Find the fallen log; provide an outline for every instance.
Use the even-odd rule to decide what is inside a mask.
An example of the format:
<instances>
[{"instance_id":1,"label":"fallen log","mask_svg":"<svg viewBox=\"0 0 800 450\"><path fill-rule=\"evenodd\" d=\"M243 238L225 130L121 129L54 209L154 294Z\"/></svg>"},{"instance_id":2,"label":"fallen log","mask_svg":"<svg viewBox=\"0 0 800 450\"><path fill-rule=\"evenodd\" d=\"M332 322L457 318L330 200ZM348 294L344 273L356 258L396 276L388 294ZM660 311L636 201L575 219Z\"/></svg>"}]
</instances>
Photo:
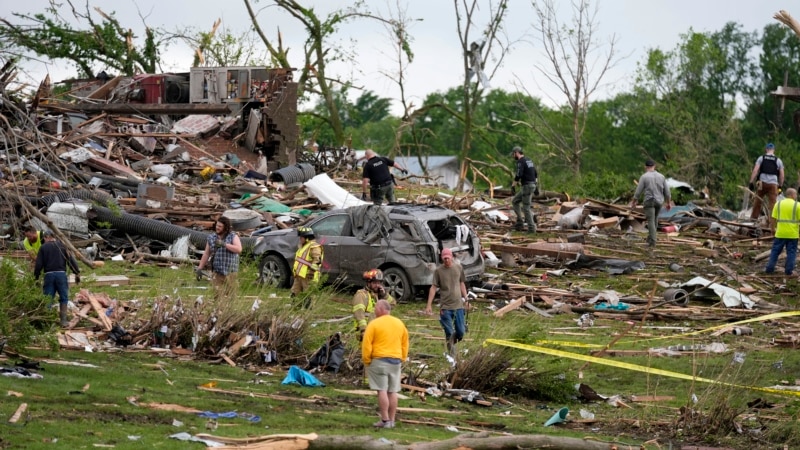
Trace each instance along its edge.
<instances>
[{"instance_id":1,"label":"fallen log","mask_svg":"<svg viewBox=\"0 0 800 450\"><path fill-rule=\"evenodd\" d=\"M206 434L196 435L204 439L214 440L228 445L219 448L233 449L245 447L249 449L306 448L313 450L349 450L355 448L370 450L376 449L407 450L449 450L457 448L475 450L497 450L527 448L546 448L552 450L638 450L642 446L621 444L617 442L603 442L589 438L577 438L542 435L492 436L487 432L465 434L449 439L440 441L415 443L405 445L394 443L387 444L385 439L374 436L303 435L282 435L250 437L243 439L235 439ZM280 447L281 443L288 444L284 447Z\"/></svg>"}]
</instances>

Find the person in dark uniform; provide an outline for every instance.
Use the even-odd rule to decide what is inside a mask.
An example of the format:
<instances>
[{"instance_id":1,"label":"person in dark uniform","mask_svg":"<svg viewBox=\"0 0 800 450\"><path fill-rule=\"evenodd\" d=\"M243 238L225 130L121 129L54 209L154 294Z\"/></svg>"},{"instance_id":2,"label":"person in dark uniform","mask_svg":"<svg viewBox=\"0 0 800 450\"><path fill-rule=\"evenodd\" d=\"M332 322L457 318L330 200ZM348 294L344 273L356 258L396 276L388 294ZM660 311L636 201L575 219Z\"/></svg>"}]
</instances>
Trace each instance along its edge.
<instances>
[{"instance_id":1,"label":"person in dark uniform","mask_svg":"<svg viewBox=\"0 0 800 450\"><path fill-rule=\"evenodd\" d=\"M763 198L766 196L768 201L768 211L772 211L776 202L779 191L779 187L783 185L784 181L784 166L782 160L775 155L775 147L773 143L768 143L765 148L765 154L761 156L757 159L751 174L749 182L749 189L756 192L751 215L752 220L758 219L762 211Z\"/></svg>"},{"instance_id":2,"label":"person in dark uniform","mask_svg":"<svg viewBox=\"0 0 800 450\"><path fill-rule=\"evenodd\" d=\"M34 277L37 281L44 272L43 294L54 300L56 292L59 296L59 313L61 326L65 328L68 324L67 316L69 297L67 270L67 265L75 275L75 284L80 283L80 271L76 260L60 241L56 241L52 231L48 230L44 232L44 243L38 251L34 272Z\"/></svg>"},{"instance_id":3,"label":"person in dark uniform","mask_svg":"<svg viewBox=\"0 0 800 450\"><path fill-rule=\"evenodd\" d=\"M365 152L365 156L367 160L364 166L362 184L362 200L367 200L367 187L369 184L370 190L370 196L374 205L381 205L385 197L390 204L395 202L394 189L394 180L389 168L394 167L400 170L404 175L409 174L407 170L394 161L388 158L379 156L371 149Z\"/></svg>"},{"instance_id":4,"label":"person in dark uniform","mask_svg":"<svg viewBox=\"0 0 800 450\"><path fill-rule=\"evenodd\" d=\"M521 184L521 189L516 192L512 200L512 205L516 215L516 224L515 229L518 231L524 231L523 215L527 224L527 229L529 233L536 233L536 227L531 208L531 198L534 194L538 195L538 173L532 161L524 156L522 148L517 146L512 149L512 155L516 161L515 177L511 187L514 188L517 184Z\"/></svg>"}]
</instances>

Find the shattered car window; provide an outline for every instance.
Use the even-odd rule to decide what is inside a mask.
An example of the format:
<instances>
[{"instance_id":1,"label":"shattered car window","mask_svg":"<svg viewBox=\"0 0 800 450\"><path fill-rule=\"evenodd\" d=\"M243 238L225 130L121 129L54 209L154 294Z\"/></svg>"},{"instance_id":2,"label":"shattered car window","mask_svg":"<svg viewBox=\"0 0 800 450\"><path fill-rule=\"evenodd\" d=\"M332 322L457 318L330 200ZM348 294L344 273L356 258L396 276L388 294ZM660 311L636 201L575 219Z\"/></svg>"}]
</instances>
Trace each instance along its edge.
<instances>
[{"instance_id":1,"label":"shattered car window","mask_svg":"<svg viewBox=\"0 0 800 450\"><path fill-rule=\"evenodd\" d=\"M324 218L313 225L313 229L316 234L324 236L351 236L350 230L351 228L349 225L349 216L342 214L340 215L334 215Z\"/></svg>"}]
</instances>

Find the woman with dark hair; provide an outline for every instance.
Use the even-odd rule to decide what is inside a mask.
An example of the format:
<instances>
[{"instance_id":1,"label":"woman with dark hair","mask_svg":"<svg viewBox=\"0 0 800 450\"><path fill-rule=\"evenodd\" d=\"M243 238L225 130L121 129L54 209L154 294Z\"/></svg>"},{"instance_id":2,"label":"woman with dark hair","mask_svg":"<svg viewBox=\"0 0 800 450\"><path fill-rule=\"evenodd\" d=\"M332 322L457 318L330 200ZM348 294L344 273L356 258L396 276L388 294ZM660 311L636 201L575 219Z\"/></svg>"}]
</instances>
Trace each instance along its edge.
<instances>
[{"instance_id":1,"label":"woman with dark hair","mask_svg":"<svg viewBox=\"0 0 800 450\"><path fill-rule=\"evenodd\" d=\"M209 262L212 270L212 284L214 288L214 296L216 301L231 300L238 290L237 274L239 265L239 256L242 250L242 245L239 236L232 231L230 219L226 217L222 217L215 222L215 232L207 237L205 250L198 266L198 270L202 270Z\"/></svg>"}]
</instances>

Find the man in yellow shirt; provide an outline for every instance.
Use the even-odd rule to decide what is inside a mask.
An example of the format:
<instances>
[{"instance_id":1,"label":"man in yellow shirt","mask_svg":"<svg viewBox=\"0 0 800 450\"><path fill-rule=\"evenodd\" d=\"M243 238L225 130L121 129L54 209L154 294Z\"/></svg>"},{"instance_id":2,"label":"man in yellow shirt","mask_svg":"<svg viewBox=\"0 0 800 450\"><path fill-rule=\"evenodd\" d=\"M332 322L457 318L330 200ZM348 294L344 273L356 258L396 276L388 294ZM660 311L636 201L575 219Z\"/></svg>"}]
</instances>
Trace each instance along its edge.
<instances>
[{"instance_id":1,"label":"man in yellow shirt","mask_svg":"<svg viewBox=\"0 0 800 450\"><path fill-rule=\"evenodd\" d=\"M372 425L377 428L394 428L398 399L397 395L401 387L400 379L402 374L401 365L407 358L408 354L409 340L407 328L401 320L390 315L391 305L385 300L379 300L375 306L375 312L376 318L368 323L362 342L362 361L366 369L370 388L376 390L381 420Z\"/></svg>"},{"instance_id":2,"label":"man in yellow shirt","mask_svg":"<svg viewBox=\"0 0 800 450\"><path fill-rule=\"evenodd\" d=\"M785 271L785 275L792 275L795 265L797 253L798 241L800 234L800 221L797 198L797 190L789 187L786 191L784 199L774 205L772 212L772 224L775 231L772 248L766 268L765 272L769 274L774 273L778 258L785 247L786 251Z\"/></svg>"}]
</instances>

